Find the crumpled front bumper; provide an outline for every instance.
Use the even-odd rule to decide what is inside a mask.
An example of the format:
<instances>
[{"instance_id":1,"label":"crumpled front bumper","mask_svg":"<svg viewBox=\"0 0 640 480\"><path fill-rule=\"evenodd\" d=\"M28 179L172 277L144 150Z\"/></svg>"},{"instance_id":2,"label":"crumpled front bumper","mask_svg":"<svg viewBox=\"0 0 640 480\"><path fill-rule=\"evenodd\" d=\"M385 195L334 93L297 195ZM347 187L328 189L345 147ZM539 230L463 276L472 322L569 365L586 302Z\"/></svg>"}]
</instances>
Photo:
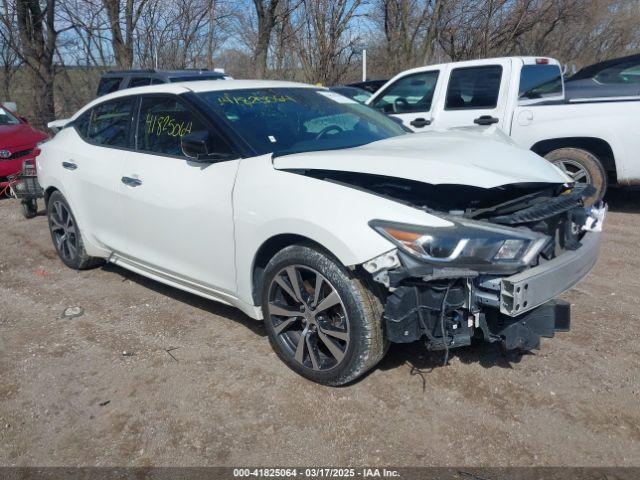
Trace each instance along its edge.
<instances>
[{"instance_id":1,"label":"crumpled front bumper","mask_svg":"<svg viewBox=\"0 0 640 480\"><path fill-rule=\"evenodd\" d=\"M385 305L385 320L387 335L391 342L404 343L424 339L428 349L439 349L470 345L472 337L481 332L485 341L502 342L507 349L516 348L525 349L538 348L541 337L552 337L556 331L567 331L570 327L570 304L554 298L572 287L588 274L597 261L602 237L601 231L607 207L602 205L588 209L586 222L582 226L584 235L552 260L541 259L538 265L508 276L457 268L437 267L424 263L401 251L391 252L382 257L374 259L379 271L365 263L364 268L372 274L374 280L387 286L390 292Z\"/></svg>"},{"instance_id":2,"label":"crumpled front bumper","mask_svg":"<svg viewBox=\"0 0 640 480\"><path fill-rule=\"evenodd\" d=\"M587 232L581 240L581 245L577 250L567 251L555 258L538 266L500 280L500 312L509 316L517 316L533 309L543 304L571 288L590 272L597 260L601 241L601 232Z\"/></svg>"}]
</instances>

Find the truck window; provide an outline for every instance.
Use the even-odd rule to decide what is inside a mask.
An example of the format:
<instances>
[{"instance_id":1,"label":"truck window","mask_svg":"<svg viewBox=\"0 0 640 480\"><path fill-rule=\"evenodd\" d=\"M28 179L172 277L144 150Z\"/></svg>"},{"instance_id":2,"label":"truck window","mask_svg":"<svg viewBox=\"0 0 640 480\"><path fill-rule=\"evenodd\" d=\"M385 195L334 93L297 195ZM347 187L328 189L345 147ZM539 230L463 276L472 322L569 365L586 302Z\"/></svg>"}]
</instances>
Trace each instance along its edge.
<instances>
[{"instance_id":1,"label":"truck window","mask_svg":"<svg viewBox=\"0 0 640 480\"><path fill-rule=\"evenodd\" d=\"M491 109L497 106L501 80L502 68L499 64L490 66L470 67L454 69L451 74L447 91L445 109L449 110L466 109Z\"/></svg>"},{"instance_id":2,"label":"truck window","mask_svg":"<svg viewBox=\"0 0 640 480\"><path fill-rule=\"evenodd\" d=\"M560 68L556 65L524 65L520 73L519 99L538 99L548 97L562 95L562 80Z\"/></svg>"},{"instance_id":3,"label":"truck window","mask_svg":"<svg viewBox=\"0 0 640 480\"><path fill-rule=\"evenodd\" d=\"M398 80L391 85L373 102L372 106L386 113L426 112L430 110L434 92L438 76L439 71L429 71L406 76Z\"/></svg>"},{"instance_id":4,"label":"truck window","mask_svg":"<svg viewBox=\"0 0 640 480\"><path fill-rule=\"evenodd\" d=\"M121 82L122 77L107 77L101 79L98 87L97 96L100 96L117 91Z\"/></svg>"}]
</instances>

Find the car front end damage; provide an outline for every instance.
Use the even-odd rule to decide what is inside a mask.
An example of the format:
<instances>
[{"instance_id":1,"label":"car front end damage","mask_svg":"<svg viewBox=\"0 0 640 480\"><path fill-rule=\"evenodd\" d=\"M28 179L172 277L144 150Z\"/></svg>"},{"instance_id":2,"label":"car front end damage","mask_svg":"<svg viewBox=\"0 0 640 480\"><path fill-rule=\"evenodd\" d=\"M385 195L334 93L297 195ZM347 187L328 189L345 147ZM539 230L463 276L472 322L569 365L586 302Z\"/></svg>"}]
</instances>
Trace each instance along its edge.
<instances>
[{"instance_id":1,"label":"car front end damage","mask_svg":"<svg viewBox=\"0 0 640 480\"><path fill-rule=\"evenodd\" d=\"M572 287L590 272L597 260L606 205L585 207L583 202L592 187L580 184L575 186L559 185L504 186L464 209L458 204L447 210L422 207L430 212L451 221L452 227L429 228L377 220L370 223L371 227L397 245L396 249L364 263L363 268L388 290L384 318L386 333L391 342L406 343L423 340L430 351L470 345L474 337L490 342L501 342L505 349L531 350L540 347L540 337L553 337L556 331L567 331L570 326L570 304L555 297ZM461 192L452 203L459 203L464 195L463 186Z\"/></svg>"}]
</instances>

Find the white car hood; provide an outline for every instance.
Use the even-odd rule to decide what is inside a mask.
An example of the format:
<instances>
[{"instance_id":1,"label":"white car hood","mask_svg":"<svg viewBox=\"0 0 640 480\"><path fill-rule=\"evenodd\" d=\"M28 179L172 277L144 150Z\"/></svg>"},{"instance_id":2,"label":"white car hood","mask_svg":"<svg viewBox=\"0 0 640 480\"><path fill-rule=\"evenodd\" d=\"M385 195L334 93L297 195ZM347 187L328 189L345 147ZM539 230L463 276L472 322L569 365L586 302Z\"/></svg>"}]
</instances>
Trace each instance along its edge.
<instances>
[{"instance_id":1,"label":"white car hood","mask_svg":"<svg viewBox=\"0 0 640 480\"><path fill-rule=\"evenodd\" d=\"M516 147L493 135L464 131L447 131L411 134L375 142L355 148L300 153L276 156L273 161L275 168L280 170L301 169L342 171L401 178L432 184L456 184L490 188L517 183L566 183L572 181L556 167L533 152Z\"/></svg>"}]
</instances>

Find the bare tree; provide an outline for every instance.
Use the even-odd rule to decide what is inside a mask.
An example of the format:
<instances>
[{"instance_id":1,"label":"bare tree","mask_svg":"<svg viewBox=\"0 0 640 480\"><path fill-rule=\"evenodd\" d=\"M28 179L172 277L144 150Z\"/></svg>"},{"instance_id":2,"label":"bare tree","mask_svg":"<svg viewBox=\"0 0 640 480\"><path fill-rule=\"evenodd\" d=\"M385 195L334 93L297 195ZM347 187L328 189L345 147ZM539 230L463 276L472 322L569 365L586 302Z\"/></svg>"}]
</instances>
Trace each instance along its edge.
<instances>
[{"instance_id":1,"label":"bare tree","mask_svg":"<svg viewBox=\"0 0 640 480\"><path fill-rule=\"evenodd\" d=\"M257 33L253 53L253 57L255 64L255 74L257 78L265 78L267 71L267 61L272 32L276 23L279 0L253 0L254 5L257 18Z\"/></svg>"},{"instance_id":2,"label":"bare tree","mask_svg":"<svg viewBox=\"0 0 640 480\"><path fill-rule=\"evenodd\" d=\"M135 30L143 10L148 0L103 0L109 21L112 43L113 52L117 66L122 69L128 69L133 66L134 54L134 36Z\"/></svg>"},{"instance_id":3,"label":"bare tree","mask_svg":"<svg viewBox=\"0 0 640 480\"><path fill-rule=\"evenodd\" d=\"M350 28L356 16L358 8L361 4L361 0L304 0L302 9L299 13L302 25L298 39L299 58L307 81L331 85L339 82L348 69L355 54L359 38L356 32Z\"/></svg>"},{"instance_id":4,"label":"bare tree","mask_svg":"<svg viewBox=\"0 0 640 480\"><path fill-rule=\"evenodd\" d=\"M384 35L384 50L387 62L386 69L390 74L400 70L424 64L431 60L436 46L436 42L438 23L443 11L443 0L379 0L371 16L378 28Z\"/></svg>"},{"instance_id":5,"label":"bare tree","mask_svg":"<svg viewBox=\"0 0 640 480\"><path fill-rule=\"evenodd\" d=\"M2 21L0 24L0 59L2 71L2 88L0 92L0 100L7 101L11 99L11 87L14 76L22 62L18 54L19 48L19 40L17 35L16 14L14 6L9 4L8 0L4 0L2 6Z\"/></svg>"},{"instance_id":6,"label":"bare tree","mask_svg":"<svg viewBox=\"0 0 640 480\"><path fill-rule=\"evenodd\" d=\"M31 99L33 119L35 125L41 128L45 127L47 123L55 118L54 91L54 70L53 61L58 33L55 27L55 16L56 0L46 0L43 9L38 0L17 0L16 7L16 13L20 44L18 52L27 67L28 76L33 95Z\"/></svg>"}]
</instances>

